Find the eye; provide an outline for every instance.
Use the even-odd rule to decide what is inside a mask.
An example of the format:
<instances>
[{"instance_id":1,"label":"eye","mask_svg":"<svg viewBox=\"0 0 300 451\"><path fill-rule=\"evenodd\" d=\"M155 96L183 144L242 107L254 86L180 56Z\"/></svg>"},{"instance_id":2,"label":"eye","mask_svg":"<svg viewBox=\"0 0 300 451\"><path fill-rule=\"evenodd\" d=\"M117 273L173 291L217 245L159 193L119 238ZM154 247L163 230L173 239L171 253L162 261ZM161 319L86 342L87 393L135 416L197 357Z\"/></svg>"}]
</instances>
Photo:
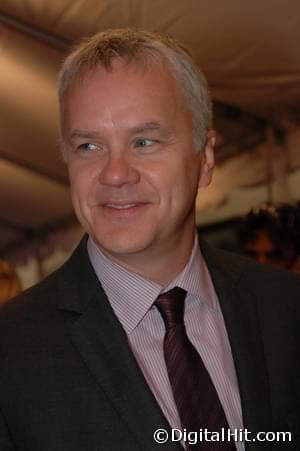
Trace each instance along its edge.
<instances>
[{"instance_id":1,"label":"eye","mask_svg":"<svg viewBox=\"0 0 300 451\"><path fill-rule=\"evenodd\" d=\"M80 145L79 144L78 149L83 152L93 151L97 149L97 146L95 144L91 143L84 143Z\"/></svg>"},{"instance_id":2,"label":"eye","mask_svg":"<svg viewBox=\"0 0 300 451\"><path fill-rule=\"evenodd\" d=\"M157 142L156 140L150 139L138 139L135 143L135 147L147 147L151 146Z\"/></svg>"}]
</instances>

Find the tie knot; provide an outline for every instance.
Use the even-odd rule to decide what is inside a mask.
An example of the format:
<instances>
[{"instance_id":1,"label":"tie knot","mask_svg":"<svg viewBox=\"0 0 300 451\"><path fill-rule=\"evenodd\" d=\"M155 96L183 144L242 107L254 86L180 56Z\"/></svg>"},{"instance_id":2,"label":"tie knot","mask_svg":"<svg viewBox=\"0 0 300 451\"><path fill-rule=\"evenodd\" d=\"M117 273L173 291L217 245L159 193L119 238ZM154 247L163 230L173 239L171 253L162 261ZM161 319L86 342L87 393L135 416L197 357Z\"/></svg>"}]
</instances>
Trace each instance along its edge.
<instances>
[{"instance_id":1,"label":"tie knot","mask_svg":"<svg viewBox=\"0 0 300 451\"><path fill-rule=\"evenodd\" d=\"M184 323L183 316L184 318L184 302L187 292L183 289L179 287L175 287L169 291L158 296L155 303L162 316L167 330L177 325L183 325Z\"/></svg>"}]
</instances>

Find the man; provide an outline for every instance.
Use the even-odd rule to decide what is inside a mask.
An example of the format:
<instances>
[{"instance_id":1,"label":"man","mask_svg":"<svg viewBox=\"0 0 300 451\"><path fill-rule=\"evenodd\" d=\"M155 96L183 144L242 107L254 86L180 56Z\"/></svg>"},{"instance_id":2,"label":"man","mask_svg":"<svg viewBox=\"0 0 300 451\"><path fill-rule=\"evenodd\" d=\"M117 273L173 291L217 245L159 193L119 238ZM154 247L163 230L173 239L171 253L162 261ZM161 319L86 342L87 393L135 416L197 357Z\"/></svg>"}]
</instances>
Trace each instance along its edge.
<instances>
[{"instance_id":1,"label":"man","mask_svg":"<svg viewBox=\"0 0 300 451\"><path fill-rule=\"evenodd\" d=\"M195 194L210 184L214 162L213 151L215 136L211 128L211 108L205 80L181 45L171 39L150 33L132 30L116 30L98 34L85 41L67 58L60 75L60 91L62 146L70 177L72 198L76 213L87 234L69 261L53 275L9 304L0 314L0 449L4 451L76 451L182 449L228 450L299 449L296 433L299 428L299 335L298 331L300 282L296 275L273 270L242 258L211 249L203 243L199 246L195 231ZM236 436L221 443L221 435L199 437L206 429L207 433L248 430L255 441L242 441ZM292 442L258 440L255 434L262 432L292 431ZM170 327L168 316L174 305L182 311Z\"/></svg>"}]
</instances>

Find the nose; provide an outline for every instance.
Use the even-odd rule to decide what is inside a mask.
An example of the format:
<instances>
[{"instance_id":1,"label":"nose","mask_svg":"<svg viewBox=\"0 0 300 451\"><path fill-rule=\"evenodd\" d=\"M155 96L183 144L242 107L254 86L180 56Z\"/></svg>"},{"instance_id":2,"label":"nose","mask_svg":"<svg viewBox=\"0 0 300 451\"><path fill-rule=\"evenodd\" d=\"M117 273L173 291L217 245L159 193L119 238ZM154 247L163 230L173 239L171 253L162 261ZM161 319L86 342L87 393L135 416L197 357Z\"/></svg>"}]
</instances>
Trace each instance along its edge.
<instances>
[{"instance_id":1,"label":"nose","mask_svg":"<svg viewBox=\"0 0 300 451\"><path fill-rule=\"evenodd\" d=\"M131 162L128 156L122 152L112 152L107 156L107 160L101 170L99 178L101 183L107 185L118 187L127 184L134 184L138 182L140 178L139 171L134 166L133 162Z\"/></svg>"}]
</instances>

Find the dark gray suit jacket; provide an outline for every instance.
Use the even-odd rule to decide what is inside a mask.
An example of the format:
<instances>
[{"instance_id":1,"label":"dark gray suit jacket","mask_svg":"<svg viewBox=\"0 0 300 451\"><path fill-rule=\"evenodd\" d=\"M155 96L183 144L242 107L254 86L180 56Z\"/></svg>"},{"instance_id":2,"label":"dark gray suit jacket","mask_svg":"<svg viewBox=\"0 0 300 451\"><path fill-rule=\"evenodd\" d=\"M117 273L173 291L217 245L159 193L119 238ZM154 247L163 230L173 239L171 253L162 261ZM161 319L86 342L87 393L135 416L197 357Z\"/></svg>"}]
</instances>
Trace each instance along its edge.
<instances>
[{"instance_id":1,"label":"dark gray suit jacket","mask_svg":"<svg viewBox=\"0 0 300 451\"><path fill-rule=\"evenodd\" d=\"M158 428L170 428L145 381L128 345L126 335L114 314L88 259L84 239L69 261L60 269L45 280L2 308L0 314L0 451L122 451L181 450L179 443L155 444L152 433ZM219 298L228 332L237 373L241 398L244 424L250 432L265 431L294 431L293 445L285 443L247 443L246 450L300 450L300 442L296 435L300 428L300 365L299 361L300 297L300 278L293 274L268 268L238 256L209 248L206 244L201 244L202 249Z\"/></svg>"}]
</instances>

